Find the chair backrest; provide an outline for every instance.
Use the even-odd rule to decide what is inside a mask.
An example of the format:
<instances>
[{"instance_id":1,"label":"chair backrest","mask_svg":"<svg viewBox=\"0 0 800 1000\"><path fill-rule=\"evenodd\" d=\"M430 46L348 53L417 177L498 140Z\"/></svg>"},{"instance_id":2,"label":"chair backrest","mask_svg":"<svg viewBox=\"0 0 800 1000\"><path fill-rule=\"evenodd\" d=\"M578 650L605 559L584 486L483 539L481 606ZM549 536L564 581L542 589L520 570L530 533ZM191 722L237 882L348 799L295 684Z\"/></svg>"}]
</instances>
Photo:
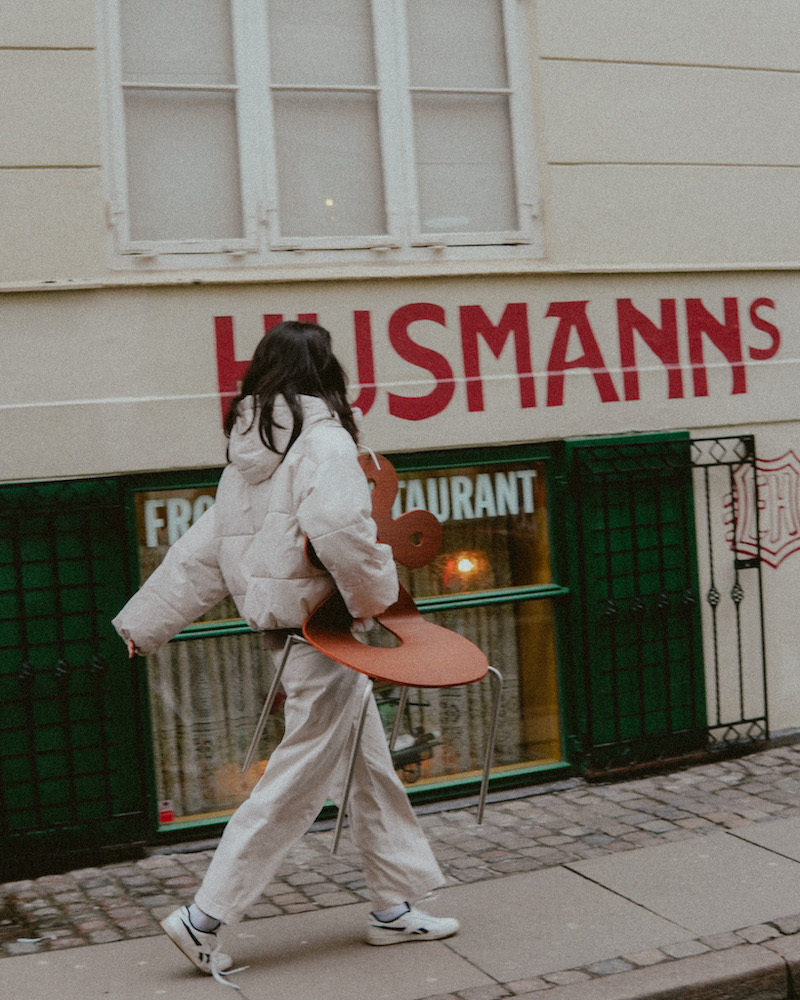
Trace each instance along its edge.
<instances>
[{"instance_id":1,"label":"chair backrest","mask_svg":"<svg viewBox=\"0 0 800 1000\"><path fill-rule=\"evenodd\" d=\"M392 509L398 490L398 478L395 469L385 456L370 453L360 455L359 461L372 488L372 514L378 529L378 540L391 547L396 561L409 568L418 568L429 563L441 550L443 535L442 525L432 513L424 510L411 510L393 519Z\"/></svg>"},{"instance_id":2,"label":"chair backrest","mask_svg":"<svg viewBox=\"0 0 800 1000\"><path fill-rule=\"evenodd\" d=\"M350 633L352 619L339 593L331 594L304 622L303 633L309 642L330 658L379 680L415 687L446 687L467 684L482 679L488 671L488 660L479 648L459 634L427 621L422 617L409 593L401 585L398 601L377 618L400 642L396 647L378 647L365 645ZM410 511L396 518L392 518L392 508L397 491L397 475L388 458L370 455L361 455L360 462L372 487L373 514L378 530L378 540L390 546L397 561L410 568L424 566L436 556L441 548L443 534L441 525L432 513L420 510Z\"/></svg>"}]
</instances>

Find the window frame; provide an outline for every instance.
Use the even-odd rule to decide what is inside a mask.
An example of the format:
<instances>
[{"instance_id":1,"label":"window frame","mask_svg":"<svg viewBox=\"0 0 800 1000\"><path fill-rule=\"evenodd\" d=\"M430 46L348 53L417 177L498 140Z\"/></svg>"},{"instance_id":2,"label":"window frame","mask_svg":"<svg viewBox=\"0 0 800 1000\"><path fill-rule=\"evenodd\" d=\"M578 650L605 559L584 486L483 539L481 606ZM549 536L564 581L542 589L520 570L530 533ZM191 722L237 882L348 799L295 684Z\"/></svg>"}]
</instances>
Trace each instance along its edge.
<instances>
[{"instance_id":1,"label":"window frame","mask_svg":"<svg viewBox=\"0 0 800 1000\"><path fill-rule=\"evenodd\" d=\"M552 603L556 645L556 675L561 759L540 763L523 762L494 769L489 781L492 793L532 785L575 774L571 699L582 697L573 682L570 661L570 586L566 536L567 526L554 514L564 509L564 443L550 442L509 445L469 446L443 450L387 452L398 473L442 471L467 466L476 467L526 461L544 462L547 466L547 500L552 582L416 599L415 603L422 614L453 610L544 601ZM223 468L212 467L198 470L138 474L124 478L125 505L129 527L128 548L134 586L139 586L139 561L135 495L142 492L216 487ZM438 802L477 793L481 776L469 774L436 778L419 786L409 785L404 789L413 805ZM173 638L171 643L220 638L252 633L244 618L191 623ZM174 840L193 830L221 831L228 818L220 815L156 825L153 833L161 843ZM147 673L140 667L144 705L149 706ZM155 801L155 769L150 763L151 798ZM319 818L329 819L335 807L325 805ZM150 721L148 716L145 732L150 733Z\"/></svg>"},{"instance_id":2,"label":"window frame","mask_svg":"<svg viewBox=\"0 0 800 1000\"><path fill-rule=\"evenodd\" d=\"M404 0L371 0L381 165L387 233L337 237L292 237L281 234L274 135L268 44L268 14L264 0L230 0L236 82L223 88L235 95L243 231L241 237L221 239L136 240L131 237L131 220L127 194L126 135L119 7L122 0L99 4L105 45L106 146L108 165L108 219L115 266L140 269L143 264L158 267L274 266L284 264L372 264L537 257L543 254L535 172L530 62L523 0L501 0L508 85L493 91L508 97L514 190L519 229L493 232L423 232L420 224L413 139L412 98L407 44L397 45L395 38L407 39ZM212 86L198 85L198 89L213 90Z\"/></svg>"}]
</instances>

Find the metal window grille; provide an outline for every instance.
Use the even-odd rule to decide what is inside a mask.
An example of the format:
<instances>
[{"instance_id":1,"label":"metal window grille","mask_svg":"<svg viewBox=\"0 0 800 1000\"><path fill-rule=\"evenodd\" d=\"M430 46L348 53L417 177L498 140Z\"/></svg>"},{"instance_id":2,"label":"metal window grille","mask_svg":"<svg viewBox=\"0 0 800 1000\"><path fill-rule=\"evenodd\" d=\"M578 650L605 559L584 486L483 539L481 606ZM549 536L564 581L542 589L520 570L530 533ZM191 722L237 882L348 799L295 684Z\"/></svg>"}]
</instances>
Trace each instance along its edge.
<instances>
[{"instance_id":1,"label":"metal window grille","mask_svg":"<svg viewBox=\"0 0 800 1000\"><path fill-rule=\"evenodd\" d=\"M578 531L577 556L581 630L579 648L585 704L578 750L589 773L629 768L700 754L765 738L768 732L760 558L739 558L735 542L737 511L742 501L736 471L745 463L756 463L753 437L716 438L691 441L687 438L582 445L573 449L572 490Z\"/></svg>"},{"instance_id":2,"label":"metal window grille","mask_svg":"<svg viewBox=\"0 0 800 1000\"><path fill-rule=\"evenodd\" d=\"M144 810L141 733L135 675L109 622L123 602L127 586L124 513L118 484L112 480L0 488L0 835L23 852L51 842L63 851L142 838Z\"/></svg>"}]
</instances>

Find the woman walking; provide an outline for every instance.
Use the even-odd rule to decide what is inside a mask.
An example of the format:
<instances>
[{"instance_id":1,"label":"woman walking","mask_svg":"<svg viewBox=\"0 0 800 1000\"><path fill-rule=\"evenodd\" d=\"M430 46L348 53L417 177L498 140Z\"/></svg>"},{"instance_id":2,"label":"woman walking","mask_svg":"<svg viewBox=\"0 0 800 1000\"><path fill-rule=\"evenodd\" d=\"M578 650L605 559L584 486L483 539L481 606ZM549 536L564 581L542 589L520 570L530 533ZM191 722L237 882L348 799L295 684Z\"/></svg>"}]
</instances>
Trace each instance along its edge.
<instances>
[{"instance_id":1,"label":"woman walking","mask_svg":"<svg viewBox=\"0 0 800 1000\"><path fill-rule=\"evenodd\" d=\"M367 481L358 462L358 428L347 399L344 372L332 351L330 333L314 323L282 322L261 339L226 422L229 463L221 476L215 504L169 549L166 559L113 621L132 654L153 652L229 593L252 629L265 633L268 646L277 656L290 630L296 631L324 598L338 588L357 627L390 606L397 599L398 585L391 549L377 541ZM233 964L218 948L216 932L220 924L237 922L272 880L283 858L314 820L327 798L340 802L356 717L369 678L329 659L308 644L295 643L284 671L286 733L249 797L231 817L195 900L162 920L163 930L200 971L218 976ZM416 908L415 902L443 884L442 874L395 772L376 705L370 701L349 800L350 831L361 854L373 909L367 922L366 941L373 945L440 939L458 931L456 919L431 917ZM306 551L306 538L318 557L312 565Z\"/></svg>"}]
</instances>

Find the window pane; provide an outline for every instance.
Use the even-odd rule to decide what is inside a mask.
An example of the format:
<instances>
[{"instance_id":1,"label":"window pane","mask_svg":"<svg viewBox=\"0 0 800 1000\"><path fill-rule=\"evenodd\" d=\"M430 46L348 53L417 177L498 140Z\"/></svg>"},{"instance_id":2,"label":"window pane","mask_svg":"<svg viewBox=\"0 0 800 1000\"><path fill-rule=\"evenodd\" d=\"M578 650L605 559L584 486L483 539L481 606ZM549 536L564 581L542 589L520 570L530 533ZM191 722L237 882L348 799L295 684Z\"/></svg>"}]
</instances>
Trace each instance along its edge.
<instances>
[{"instance_id":1,"label":"window pane","mask_svg":"<svg viewBox=\"0 0 800 1000\"><path fill-rule=\"evenodd\" d=\"M424 95L414 97L414 131L421 230L425 232L481 232L515 230L519 227L516 205L508 100L503 96L471 95Z\"/></svg>"},{"instance_id":2,"label":"window pane","mask_svg":"<svg viewBox=\"0 0 800 1000\"><path fill-rule=\"evenodd\" d=\"M507 86L507 80L501 0L408 0L407 9L411 82L413 86L501 88Z\"/></svg>"},{"instance_id":3,"label":"window pane","mask_svg":"<svg viewBox=\"0 0 800 1000\"><path fill-rule=\"evenodd\" d=\"M415 598L493 590L504 588L545 584L552 581L550 561L545 462L524 462L398 474L399 493L393 509L393 517L412 509L425 509L436 515L443 527L443 544L439 554L429 565L413 570L398 566L401 582Z\"/></svg>"},{"instance_id":4,"label":"window pane","mask_svg":"<svg viewBox=\"0 0 800 1000\"><path fill-rule=\"evenodd\" d=\"M282 737L282 714L278 709L270 716L257 760L245 776L240 773L271 680L273 663L260 635L249 634L170 643L157 653L147 657L157 791L163 822L197 819L231 811L246 798L265 765L267 757Z\"/></svg>"},{"instance_id":5,"label":"window pane","mask_svg":"<svg viewBox=\"0 0 800 1000\"><path fill-rule=\"evenodd\" d=\"M281 228L282 236L359 236L385 233L386 229L376 97L363 94L320 94L276 93L274 106L277 149Z\"/></svg>"},{"instance_id":6,"label":"window pane","mask_svg":"<svg viewBox=\"0 0 800 1000\"><path fill-rule=\"evenodd\" d=\"M128 190L131 221L131 238L135 240L242 238L242 215L234 96L218 92L128 91L125 100L127 139Z\"/></svg>"},{"instance_id":7,"label":"window pane","mask_svg":"<svg viewBox=\"0 0 800 1000\"><path fill-rule=\"evenodd\" d=\"M232 37L229 0L161 0L155 3L151 0L124 0L119 4L122 42L123 78L126 82L175 83L230 83L234 81Z\"/></svg>"},{"instance_id":8,"label":"window pane","mask_svg":"<svg viewBox=\"0 0 800 1000\"><path fill-rule=\"evenodd\" d=\"M494 760L496 767L541 764L561 759L554 615L551 601L530 601L513 604L485 606L426 615L427 619L467 637L484 651L492 665L502 673L504 684ZM480 772L483 766L483 756L490 724L491 694L488 680L471 685L441 689L414 689L410 694L406 717L394 751L395 765L406 784ZM399 691L377 685L376 696L387 732L391 732Z\"/></svg>"},{"instance_id":9,"label":"window pane","mask_svg":"<svg viewBox=\"0 0 800 1000\"><path fill-rule=\"evenodd\" d=\"M229 812L246 798L284 732L280 705L271 713L253 766L245 776L240 772L271 678L272 663L259 635L242 635L172 643L147 658L156 780L163 822L202 819ZM478 645L505 678L494 760L496 769L541 764L561 759L553 602L546 600L455 610L425 616L428 620L462 634ZM491 718L491 693L488 681L456 688L411 690L406 715L393 755L395 766L406 785L480 772ZM386 685L376 685L375 697L388 735L394 722L398 690Z\"/></svg>"},{"instance_id":10,"label":"window pane","mask_svg":"<svg viewBox=\"0 0 800 1000\"><path fill-rule=\"evenodd\" d=\"M271 0L268 4L268 27L272 82L278 84L360 85L373 84L375 80L370 2L366 0L314 0L313 4L301 3L296 0Z\"/></svg>"}]
</instances>

